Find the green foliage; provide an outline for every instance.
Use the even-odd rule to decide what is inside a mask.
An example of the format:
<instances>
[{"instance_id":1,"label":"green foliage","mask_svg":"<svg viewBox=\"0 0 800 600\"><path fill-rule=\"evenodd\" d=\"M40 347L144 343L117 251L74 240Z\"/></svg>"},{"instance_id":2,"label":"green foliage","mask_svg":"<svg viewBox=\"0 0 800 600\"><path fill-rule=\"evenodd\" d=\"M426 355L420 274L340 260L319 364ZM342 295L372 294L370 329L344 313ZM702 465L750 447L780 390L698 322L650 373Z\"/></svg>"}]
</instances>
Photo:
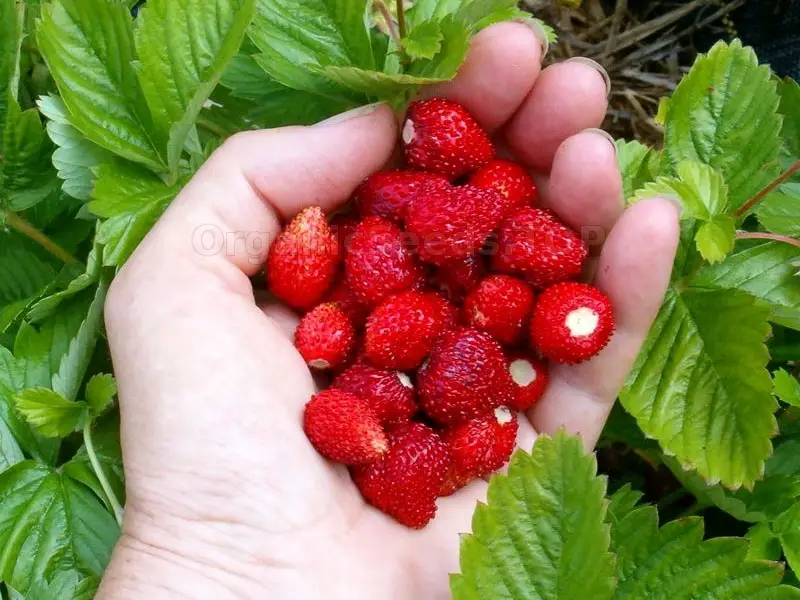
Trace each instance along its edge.
<instances>
[{"instance_id":1,"label":"green foliage","mask_svg":"<svg viewBox=\"0 0 800 600\"><path fill-rule=\"evenodd\" d=\"M423 86L452 79L462 65L473 35L495 21L534 19L511 0L415 0L403 23L387 23L368 0L150 0L133 20L129 3L116 0L55 0L46 3L0 0L0 583L0 597L34 600L91 599L119 532L117 520L124 487L115 383L104 333L102 307L112 279L209 154L229 136L244 129L310 124L368 102L384 101L401 111ZM800 355L800 214L800 85L777 80L748 47L720 42L696 63L658 113L666 134L661 152L635 141L617 142L626 203L665 194L683 203L681 242L669 290L601 441L610 480L598 475L595 458L584 455L581 443L563 433L539 439L531 454L517 453L507 475L494 477L461 548L461 573L451 579L455 599L592 598L798 598L800 583L792 572L781 586L780 558L795 572L800 566L800 392L797 365ZM684 509L671 504L684 495L694 496L696 510L723 511L749 529L746 538L721 538L697 517L673 519ZM680 489L657 499L663 521L636 489L651 470ZM613 469L617 460L627 466L622 476Z\"/></svg>"}]
</instances>

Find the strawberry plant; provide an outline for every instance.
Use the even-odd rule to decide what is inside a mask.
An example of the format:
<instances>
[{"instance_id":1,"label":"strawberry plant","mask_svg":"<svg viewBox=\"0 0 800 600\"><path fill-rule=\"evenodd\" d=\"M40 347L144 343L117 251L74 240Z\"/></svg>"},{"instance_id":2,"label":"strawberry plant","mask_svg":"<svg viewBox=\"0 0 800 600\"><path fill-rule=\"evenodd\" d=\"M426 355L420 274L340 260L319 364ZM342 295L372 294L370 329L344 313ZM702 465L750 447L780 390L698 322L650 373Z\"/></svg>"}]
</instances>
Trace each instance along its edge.
<instances>
[{"instance_id":1,"label":"strawberry plant","mask_svg":"<svg viewBox=\"0 0 800 600\"><path fill-rule=\"evenodd\" d=\"M116 274L183 186L226 138L242 130L314 123L356 106L381 101L402 112L424 86L454 78L476 33L499 20L533 20L511 0L418 0L412 3L357 0L150 0L142 7L129 0L0 1L0 580L4 599L92 598L120 532L125 500L115 382L103 325L103 301ZM667 294L602 439L671 472L697 504L675 520L663 519L637 488L637 473L603 475L577 439L563 433L539 439L530 453L517 451L506 474L495 476L461 546L461 572L452 578L453 598L800 598L800 382L800 85L777 77L736 40L718 44L698 60L656 115L665 132L663 149L619 140L618 153L627 204L660 194L682 205L681 243ZM485 138L473 131L467 156L440 134L435 148L423 143L429 115L458 109L430 99L404 138L409 163L454 177L473 171L470 191L449 187L443 177L388 175L367 182L354 193L359 226L339 216L328 227L315 209L303 212L303 225L322 233L304 258L329 274L282 291L283 300L302 310L326 302L306 316L299 346L305 361L329 368L353 352L348 326L367 327L366 354L392 368L419 368L448 320L445 308L421 291L405 291L422 275L402 242L399 221L423 239L431 239L429 207L412 203L409 187L433 186L438 214L459 225L446 262L434 248L418 250L437 264L431 278L480 332L449 331L425 371L443 372L462 355L452 349L467 337L498 365L503 361L491 335L516 340L524 325L492 314L496 294L516 293L520 314L531 310L527 293L509 275L526 268L544 285L574 275L587 255L580 239L530 205L537 192L512 163L492 161ZM385 437L382 425L406 421L414 409L409 380L378 367L359 363L339 375L305 426L322 440L334 428L347 443L326 449L338 459L355 463L380 455L383 462L357 466L353 476L370 502L416 526L428 521L441 485L460 486L459 476L491 473L508 455L516 417L505 408L450 430L447 443L462 450L454 480L416 482L425 506L411 516L399 505L406 490L393 476L409 456L422 456L419 469L442 466L445 445L425 424L401 425ZM544 222L566 244L558 254L560 273L537 252L495 256L490 279L472 255L502 220L491 201L505 177L507 200L522 212L501 226L498 241L513 240L529 222ZM487 383L484 393L520 410L537 401L547 380L547 365L521 349L509 362L513 388ZM560 294L556 286L538 317L544 332L559 311L607 308L589 289ZM293 245L308 229L289 229L274 244L268 273L289 273ZM590 348L551 335L549 355L577 361L593 354L607 339ZM327 261L347 227L352 227L344 280L329 289L337 268ZM389 275L364 284L370 259L383 247L395 248ZM414 340L400 357L393 353L400 331L412 331ZM450 420L453 408L439 398L427 410ZM647 497L674 518L673 496ZM727 524L708 536L700 511ZM369 443L350 427L368 415ZM364 313L398 291L390 311ZM319 344L333 330L342 337L339 348ZM483 448L485 462L474 462L473 447ZM369 394L369 411L353 391Z\"/></svg>"}]
</instances>

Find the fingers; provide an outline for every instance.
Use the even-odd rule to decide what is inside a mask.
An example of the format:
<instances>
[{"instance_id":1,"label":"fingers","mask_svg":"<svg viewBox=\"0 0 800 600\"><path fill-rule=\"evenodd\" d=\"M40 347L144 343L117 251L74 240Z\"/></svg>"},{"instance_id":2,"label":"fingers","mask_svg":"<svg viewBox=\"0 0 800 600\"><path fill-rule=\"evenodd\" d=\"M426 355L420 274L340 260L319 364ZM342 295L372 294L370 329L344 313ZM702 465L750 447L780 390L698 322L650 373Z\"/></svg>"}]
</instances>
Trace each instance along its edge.
<instances>
[{"instance_id":1,"label":"fingers","mask_svg":"<svg viewBox=\"0 0 800 600\"><path fill-rule=\"evenodd\" d=\"M582 436L587 449L593 448L601 432L608 415L657 313L668 284L679 237L678 212L672 203L661 198L636 203L624 213L613 229L602 251L595 284L610 297L617 324L617 330L609 346L594 359L576 366L557 365L552 368L550 385L544 397L528 414L537 432L551 434L561 427Z\"/></svg>"},{"instance_id":2,"label":"fingers","mask_svg":"<svg viewBox=\"0 0 800 600\"><path fill-rule=\"evenodd\" d=\"M508 22L492 26L480 32L473 40L465 63L454 81L432 87L424 91L424 97L444 96L465 106L482 126L490 131L496 130L510 118L533 87L540 70L543 45L532 28L525 24Z\"/></svg>"},{"instance_id":3,"label":"fingers","mask_svg":"<svg viewBox=\"0 0 800 600\"><path fill-rule=\"evenodd\" d=\"M582 132L567 139L556 152L547 186L544 203L553 210L572 227L591 245L602 243L623 211L622 184L616 157L616 148L608 134L597 130Z\"/></svg>"},{"instance_id":4,"label":"fingers","mask_svg":"<svg viewBox=\"0 0 800 600\"><path fill-rule=\"evenodd\" d=\"M521 161L525 162L535 170L544 173L550 170L556 151L565 139L586 129L600 127L607 109L608 83L607 76L599 67L582 59L574 59L549 67L540 74L535 85L505 130L505 137L510 149Z\"/></svg>"}]
</instances>

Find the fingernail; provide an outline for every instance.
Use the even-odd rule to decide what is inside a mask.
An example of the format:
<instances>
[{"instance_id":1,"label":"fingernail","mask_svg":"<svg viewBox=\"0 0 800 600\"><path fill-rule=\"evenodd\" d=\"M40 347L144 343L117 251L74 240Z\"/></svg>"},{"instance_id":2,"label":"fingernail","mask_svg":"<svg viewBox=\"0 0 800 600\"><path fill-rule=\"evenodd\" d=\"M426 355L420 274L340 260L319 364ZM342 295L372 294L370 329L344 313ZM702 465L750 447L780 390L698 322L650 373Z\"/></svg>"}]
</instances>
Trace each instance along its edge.
<instances>
[{"instance_id":1,"label":"fingernail","mask_svg":"<svg viewBox=\"0 0 800 600\"><path fill-rule=\"evenodd\" d=\"M549 49L549 36L539 20L532 18L523 18L516 21L524 24L530 28L540 43L541 51L541 59L543 59L547 56Z\"/></svg>"},{"instance_id":2,"label":"fingernail","mask_svg":"<svg viewBox=\"0 0 800 600\"><path fill-rule=\"evenodd\" d=\"M593 68L599 72L603 78L606 84L607 98L611 93L611 82L609 74L603 66L594 60L584 57L573 57L564 62L572 62L584 64Z\"/></svg>"},{"instance_id":3,"label":"fingernail","mask_svg":"<svg viewBox=\"0 0 800 600\"><path fill-rule=\"evenodd\" d=\"M614 150L615 155L617 154L618 150L616 143L613 137L607 132L601 129L597 128L588 128L584 130L583 129L583 133L591 133L602 137L610 143Z\"/></svg>"},{"instance_id":4,"label":"fingernail","mask_svg":"<svg viewBox=\"0 0 800 600\"><path fill-rule=\"evenodd\" d=\"M683 213L684 207L683 202L679 198L675 196L667 195L659 195L658 197L662 198L667 201L673 204L677 211L679 219Z\"/></svg>"},{"instance_id":5,"label":"fingernail","mask_svg":"<svg viewBox=\"0 0 800 600\"><path fill-rule=\"evenodd\" d=\"M335 125L371 114L375 112L385 104L381 102L359 107L337 115L335 115L314 125L314 127Z\"/></svg>"}]
</instances>

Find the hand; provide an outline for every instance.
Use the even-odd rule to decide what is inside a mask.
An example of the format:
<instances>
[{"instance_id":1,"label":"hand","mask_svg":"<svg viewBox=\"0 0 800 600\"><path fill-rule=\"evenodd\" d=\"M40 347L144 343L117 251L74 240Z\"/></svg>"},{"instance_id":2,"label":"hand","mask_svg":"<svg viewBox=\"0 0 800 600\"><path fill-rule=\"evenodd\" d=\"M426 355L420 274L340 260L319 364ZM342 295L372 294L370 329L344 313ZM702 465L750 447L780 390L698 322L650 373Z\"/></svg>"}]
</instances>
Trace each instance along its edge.
<instances>
[{"instance_id":1,"label":"hand","mask_svg":"<svg viewBox=\"0 0 800 600\"><path fill-rule=\"evenodd\" d=\"M387 163L398 139L395 117L386 106L349 113L317 126L242 133L230 139L206 164L169 209L113 283L107 305L107 327L120 389L127 500L124 528L98 599L214 598L449 599L448 573L458 571L458 533L468 531L476 502L485 497L486 483L479 480L439 503L438 517L424 531L407 530L364 503L344 468L325 462L308 443L301 428L302 409L315 390L313 379L290 341L295 317L284 308L258 305L248 277L258 272L282 223L309 204L331 209L346 200L358 182ZM595 66L575 60L540 71L541 44L527 25L506 23L485 30L475 39L467 62L457 80L427 93L447 96L466 105L504 148L529 165L538 177L544 202L575 228L590 227L607 235L604 245L596 247L596 284L611 297L619 326L612 342L596 359L579 366L554 368L549 392L521 423L520 445L529 451L538 432L550 433L563 426L580 435L591 450L656 313L667 284L678 239L678 213L670 202L658 199L641 202L624 212L614 148L604 134L586 130L600 125L607 107L607 82ZM199 249L212 243L214 231L224 234L225 246L212 255Z\"/></svg>"}]
</instances>

